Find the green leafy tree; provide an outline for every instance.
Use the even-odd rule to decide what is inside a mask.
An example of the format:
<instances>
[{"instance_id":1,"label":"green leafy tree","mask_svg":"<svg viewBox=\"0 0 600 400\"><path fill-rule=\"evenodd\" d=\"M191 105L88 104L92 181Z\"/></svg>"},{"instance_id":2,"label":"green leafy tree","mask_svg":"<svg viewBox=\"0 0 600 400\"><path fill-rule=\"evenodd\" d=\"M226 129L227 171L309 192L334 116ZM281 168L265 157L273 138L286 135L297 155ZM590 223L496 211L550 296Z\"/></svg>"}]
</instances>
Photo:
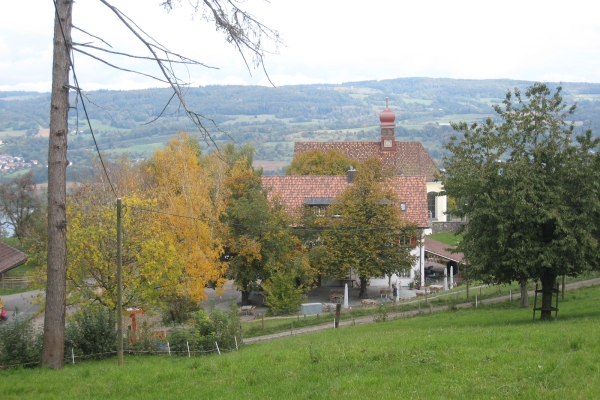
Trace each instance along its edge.
<instances>
[{"instance_id":1,"label":"green leafy tree","mask_svg":"<svg viewBox=\"0 0 600 400\"><path fill-rule=\"evenodd\" d=\"M299 308L302 301L301 296L303 290L296 285L294 276L283 271L276 271L263 286L267 293L267 304L274 310L278 312L295 312Z\"/></svg>"},{"instance_id":2,"label":"green leafy tree","mask_svg":"<svg viewBox=\"0 0 600 400\"><path fill-rule=\"evenodd\" d=\"M225 238L226 248L225 257L228 262L228 277L234 280L235 284L242 293L242 303L247 305L250 292L261 284L271 287L278 286L278 282L269 282L270 277L276 273L284 273L294 281L296 290L307 290L314 280L314 272L310 267L305 253L298 249L299 240L291 229L292 219L277 199L269 203L266 192L262 187L261 170L255 170L251 165L253 150L248 147L237 150L231 146L222 149L223 157L230 166L223 184L227 195L225 213L222 219L226 227ZM296 298L296 291L289 291L288 296Z\"/></svg>"},{"instance_id":3,"label":"green leafy tree","mask_svg":"<svg viewBox=\"0 0 600 400\"><path fill-rule=\"evenodd\" d=\"M40 200L36 194L36 185L31 172L29 172L13 179L6 183L0 184L0 228L8 227L14 232L14 236L19 239L21 245L28 231L32 229L39 221L42 217L40 210L41 204Z\"/></svg>"},{"instance_id":4,"label":"green leafy tree","mask_svg":"<svg viewBox=\"0 0 600 400\"><path fill-rule=\"evenodd\" d=\"M379 160L366 160L361 166L354 181L327 211L327 217L312 216L309 209L304 222L306 226L321 230L309 241L314 245L311 251L311 260L316 263L326 275L337 277L345 277L350 269L359 275L361 282L360 297L367 297L367 283L369 278L391 272L409 269L414 260L410 254L411 248L410 241L405 239L415 236L416 228L402 219L397 197L386 185L387 180L391 178L390 174L385 172Z\"/></svg>"},{"instance_id":5,"label":"green leafy tree","mask_svg":"<svg viewBox=\"0 0 600 400\"><path fill-rule=\"evenodd\" d=\"M552 293L558 275L575 276L598 265L598 230L600 203L600 188L596 178L600 168L600 161L597 151L599 139L592 139L591 131L575 134L573 125L565 120L575 112L575 106L568 107L562 100L560 86L553 95L545 84L536 84L526 90L524 98L517 88L513 94L509 91L502 105L494 108L502 122L494 123L490 118L483 125L460 123L452 126L465 136L461 141L455 137L445 146L451 154L443 160L447 172L441 177L447 194L462 201L457 204L456 215L466 217L468 221L463 230L463 238L457 248L465 254L469 263L477 267L486 281L498 283L522 282L531 279L541 281L543 294L541 319L549 319L551 315Z\"/></svg>"},{"instance_id":6,"label":"green leafy tree","mask_svg":"<svg viewBox=\"0 0 600 400\"><path fill-rule=\"evenodd\" d=\"M325 153L318 150L313 150L307 152L296 154L290 165L286 170L286 175L344 175L352 165L356 167L357 162L347 157L339 151L333 150L329 150Z\"/></svg>"}]
</instances>

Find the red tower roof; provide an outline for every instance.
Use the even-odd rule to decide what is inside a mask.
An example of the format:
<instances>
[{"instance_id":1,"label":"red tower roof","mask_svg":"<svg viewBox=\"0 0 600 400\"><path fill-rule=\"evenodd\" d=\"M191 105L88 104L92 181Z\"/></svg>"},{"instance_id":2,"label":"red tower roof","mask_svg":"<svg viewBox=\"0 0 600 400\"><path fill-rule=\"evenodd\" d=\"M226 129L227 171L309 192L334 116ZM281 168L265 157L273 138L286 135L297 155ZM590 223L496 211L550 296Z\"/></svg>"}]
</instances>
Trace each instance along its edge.
<instances>
[{"instance_id":1,"label":"red tower roof","mask_svg":"<svg viewBox=\"0 0 600 400\"><path fill-rule=\"evenodd\" d=\"M388 106L388 100L386 97L386 106L384 110L380 113L380 126L394 126L395 124L395 114Z\"/></svg>"}]
</instances>

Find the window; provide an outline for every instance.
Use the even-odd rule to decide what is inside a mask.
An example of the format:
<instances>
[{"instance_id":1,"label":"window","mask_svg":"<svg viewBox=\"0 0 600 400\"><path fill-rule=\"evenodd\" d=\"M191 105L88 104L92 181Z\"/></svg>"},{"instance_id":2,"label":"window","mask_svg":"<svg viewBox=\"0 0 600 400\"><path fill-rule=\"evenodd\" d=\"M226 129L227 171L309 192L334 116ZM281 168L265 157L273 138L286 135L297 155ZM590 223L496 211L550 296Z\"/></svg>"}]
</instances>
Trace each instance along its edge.
<instances>
[{"instance_id":1,"label":"window","mask_svg":"<svg viewBox=\"0 0 600 400\"><path fill-rule=\"evenodd\" d=\"M427 194L428 204L428 213L430 218L436 218L436 201L437 193L435 192L430 192Z\"/></svg>"},{"instance_id":2,"label":"window","mask_svg":"<svg viewBox=\"0 0 600 400\"><path fill-rule=\"evenodd\" d=\"M326 215L326 207L324 206L316 206L318 207L314 207L314 215L320 217L322 217Z\"/></svg>"}]
</instances>

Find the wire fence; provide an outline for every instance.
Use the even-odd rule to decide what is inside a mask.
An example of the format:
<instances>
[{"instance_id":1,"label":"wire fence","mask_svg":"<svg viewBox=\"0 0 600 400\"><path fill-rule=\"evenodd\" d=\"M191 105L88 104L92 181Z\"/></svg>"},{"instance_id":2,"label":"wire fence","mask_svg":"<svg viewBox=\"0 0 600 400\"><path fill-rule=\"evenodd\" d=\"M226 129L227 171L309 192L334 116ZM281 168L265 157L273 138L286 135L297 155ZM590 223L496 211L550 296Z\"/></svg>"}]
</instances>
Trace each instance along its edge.
<instances>
[{"instance_id":1,"label":"wire fence","mask_svg":"<svg viewBox=\"0 0 600 400\"><path fill-rule=\"evenodd\" d=\"M169 342L167 341L163 349L144 350L124 349L122 354L135 355L147 355L177 357L188 357L188 358L213 354L223 355L224 354L238 351L243 341L238 342L237 336L234 336L235 344L235 348L220 348L217 341L215 344L215 348L207 350L194 350L190 347L190 343L186 342L187 350L172 350ZM65 364L70 364L75 365L76 361L95 358L106 358L117 355L117 351L112 351L89 354L75 354L75 347L65 348L65 354L64 358ZM23 367L28 367L40 365L41 361L22 363L0 365L0 370Z\"/></svg>"}]
</instances>

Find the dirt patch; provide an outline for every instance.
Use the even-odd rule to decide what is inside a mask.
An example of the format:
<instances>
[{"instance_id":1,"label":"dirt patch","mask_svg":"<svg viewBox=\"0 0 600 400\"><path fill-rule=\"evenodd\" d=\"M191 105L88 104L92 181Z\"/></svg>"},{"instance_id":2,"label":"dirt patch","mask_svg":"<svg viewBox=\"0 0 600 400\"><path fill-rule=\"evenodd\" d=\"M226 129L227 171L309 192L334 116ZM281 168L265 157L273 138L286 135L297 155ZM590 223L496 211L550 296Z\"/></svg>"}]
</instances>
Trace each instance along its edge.
<instances>
[{"instance_id":1,"label":"dirt patch","mask_svg":"<svg viewBox=\"0 0 600 400\"><path fill-rule=\"evenodd\" d=\"M39 129L38 133L34 136L37 137L49 137L50 128L46 129L42 128L43 129Z\"/></svg>"}]
</instances>

